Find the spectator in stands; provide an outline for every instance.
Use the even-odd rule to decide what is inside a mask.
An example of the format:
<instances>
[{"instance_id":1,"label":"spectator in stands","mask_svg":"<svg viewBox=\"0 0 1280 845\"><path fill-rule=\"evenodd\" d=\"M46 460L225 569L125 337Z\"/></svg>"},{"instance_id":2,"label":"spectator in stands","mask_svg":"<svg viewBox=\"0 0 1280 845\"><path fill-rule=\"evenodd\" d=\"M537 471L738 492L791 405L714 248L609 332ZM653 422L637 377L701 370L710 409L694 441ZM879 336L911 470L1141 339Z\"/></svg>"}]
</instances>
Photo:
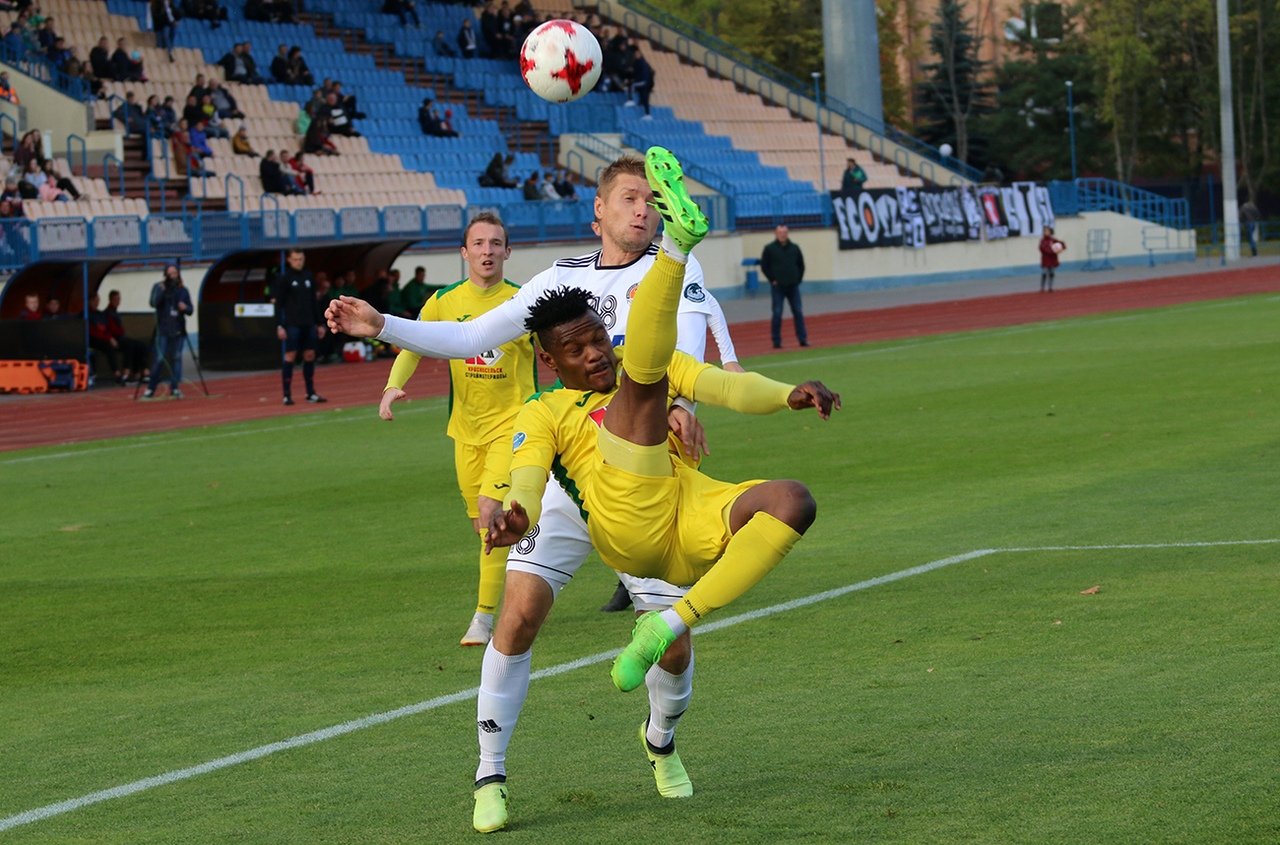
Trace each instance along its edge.
<instances>
[{"instance_id":1,"label":"spectator in stands","mask_svg":"<svg viewBox=\"0 0 1280 845\"><path fill-rule=\"evenodd\" d=\"M222 122L217 109L213 104L211 95L207 94L202 98L201 107L202 118L206 124L204 130L208 137L226 139L230 138L230 132Z\"/></svg>"},{"instance_id":2,"label":"spectator in stands","mask_svg":"<svg viewBox=\"0 0 1280 845\"><path fill-rule=\"evenodd\" d=\"M305 162L305 153L301 152L291 155L285 150L281 150L282 163L295 173L293 177L300 191L309 195L318 193L315 187L315 171Z\"/></svg>"},{"instance_id":3,"label":"spectator in stands","mask_svg":"<svg viewBox=\"0 0 1280 845\"><path fill-rule=\"evenodd\" d=\"M479 17L480 32L485 42L492 49L496 42L498 35L498 25L499 19L496 4L490 0L484 7Z\"/></svg>"},{"instance_id":4,"label":"spectator in stands","mask_svg":"<svg viewBox=\"0 0 1280 845\"><path fill-rule=\"evenodd\" d=\"M162 137L167 138L171 136L177 124L178 118L176 111L173 96L167 96L159 106L155 108L148 107L148 120L152 128L153 134L157 133Z\"/></svg>"},{"instance_id":5,"label":"spectator in stands","mask_svg":"<svg viewBox=\"0 0 1280 845\"><path fill-rule=\"evenodd\" d=\"M40 305L40 299L38 294L30 293L25 295L23 309L19 312L18 319L23 321L32 322L42 320L44 312Z\"/></svg>"},{"instance_id":6,"label":"spectator in stands","mask_svg":"<svg viewBox=\"0 0 1280 845\"><path fill-rule=\"evenodd\" d=\"M424 101L418 112L418 120L424 134L434 137L458 137L458 133L452 128L450 117L442 116L432 99L428 97ZM445 113L451 117L452 113L450 109Z\"/></svg>"},{"instance_id":7,"label":"spectator in stands","mask_svg":"<svg viewBox=\"0 0 1280 845\"><path fill-rule=\"evenodd\" d=\"M329 119L325 113L319 113L312 119L304 138L303 149L305 153L334 156L340 154L331 138Z\"/></svg>"},{"instance_id":8,"label":"spectator in stands","mask_svg":"<svg viewBox=\"0 0 1280 845\"><path fill-rule=\"evenodd\" d=\"M476 57L478 53L478 47L476 35L469 13L463 20L456 39L459 49L462 58L471 59Z\"/></svg>"},{"instance_id":9,"label":"spectator in stands","mask_svg":"<svg viewBox=\"0 0 1280 845\"><path fill-rule=\"evenodd\" d=\"M633 44L629 46L631 90L631 100L637 101L644 111L643 120L651 119L650 106L650 98L654 85L656 75L652 67L644 57L637 45Z\"/></svg>"},{"instance_id":10,"label":"spectator in stands","mask_svg":"<svg viewBox=\"0 0 1280 845\"><path fill-rule=\"evenodd\" d=\"M207 95L218 116L222 118L231 118L240 119L244 117L244 113L238 108L238 104L231 92L216 79L209 79Z\"/></svg>"},{"instance_id":11,"label":"spectator in stands","mask_svg":"<svg viewBox=\"0 0 1280 845\"><path fill-rule=\"evenodd\" d=\"M276 56L272 59L269 70L273 79L282 84L295 84L290 79L288 72L288 47L284 44L279 44L277 50Z\"/></svg>"},{"instance_id":12,"label":"spectator in stands","mask_svg":"<svg viewBox=\"0 0 1280 845\"><path fill-rule=\"evenodd\" d=\"M126 381L138 381L148 376L148 347L146 343L126 335L123 322L119 312L121 294L119 290L110 290L108 297L108 305L104 312L107 319L109 333L122 353L123 374Z\"/></svg>"},{"instance_id":13,"label":"spectator in stands","mask_svg":"<svg viewBox=\"0 0 1280 845\"><path fill-rule=\"evenodd\" d=\"M144 82L148 81L145 73L140 50L127 51L125 38L121 37L116 41L116 49L111 56L111 62L115 81L129 81Z\"/></svg>"},{"instance_id":14,"label":"spectator in stands","mask_svg":"<svg viewBox=\"0 0 1280 845\"><path fill-rule=\"evenodd\" d=\"M39 49L47 52L55 45L59 38L54 28L54 19L50 17L45 19L36 31L36 37Z\"/></svg>"},{"instance_id":15,"label":"spectator in stands","mask_svg":"<svg viewBox=\"0 0 1280 845\"><path fill-rule=\"evenodd\" d=\"M114 72L110 58L109 40L104 35L90 51L89 56L90 67L94 76L100 79L109 80L114 80Z\"/></svg>"},{"instance_id":16,"label":"spectator in stands","mask_svg":"<svg viewBox=\"0 0 1280 845\"><path fill-rule=\"evenodd\" d=\"M256 64L251 55L251 44L247 41L234 44L230 51L221 58L218 63L223 69L227 81L233 81L245 84L262 84L262 79L257 75Z\"/></svg>"},{"instance_id":17,"label":"spectator in stands","mask_svg":"<svg viewBox=\"0 0 1280 845\"><path fill-rule=\"evenodd\" d=\"M800 289L805 270L803 254L799 246L789 239L789 228L785 225L778 225L775 230L775 240L766 245L761 255L760 270L770 284L772 299L771 332L774 349L782 348L781 325L784 301L790 305L797 339L802 347L808 347L807 333L803 314Z\"/></svg>"},{"instance_id":18,"label":"spectator in stands","mask_svg":"<svg viewBox=\"0 0 1280 845\"><path fill-rule=\"evenodd\" d=\"M601 91L626 91L629 83L628 71L626 67L627 51L627 39L624 33L620 30L606 42L602 41L603 50L602 67L602 74L599 82Z\"/></svg>"},{"instance_id":19,"label":"spectator in stands","mask_svg":"<svg viewBox=\"0 0 1280 845\"><path fill-rule=\"evenodd\" d=\"M528 201L537 201L544 198L539 183L539 175L537 171L533 171L526 179L522 188L523 194L523 198Z\"/></svg>"},{"instance_id":20,"label":"spectator in stands","mask_svg":"<svg viewBox=\"0 0 1280 845\"><path fill-rule=\"evenodd\" d=\"M326 108L330 132L350 137L360 137L361 133L357 131L352 123L350 115L339 99L339 93L332 91L326 96Z\"/></svg>"},{"instance_id":21,"label":"spectator in stands","mask_svg":"<svg viewBox=\"0 0 1280 845\"><path fill-rule=\"evenodd\" d=\"M205 94L209 92L209 87L204 73L198 73L195 78L194 84L188 92L188 96L194 96L197 103L201 102Z\"/></svg>"},{"instance_id":22,"label":"spectator in stands","mask_svg":"<svg viewBox=\"0 0 1280 845\"><path fill-rule=\"evenodd\" d=\"M15 20L11 23L8 31L3 38L3 44L6 54L16 57L23 57L31 47L29 43L21 23Z\"/></svg>"},{"instance_id":23,"label":"spectator in stands","mask_svg":"<svg viewBox=\"0 0 1280 845\"><path fill-rule=\"evenodd\" d=\"M0 73L0 100L6 101L16 105L20 104L20 99L10 80L7 71Z\"/></svg>"},{"instance_id":24,"label":"spectator in stands","mask_svg":"<svg viewBox=\"0 0 1280 845\"><path fill-rule=\"evenodd\" d=\"M415 0L385 0L382 9L383 13L397 15L401 26L407 26L411 17L416 28L421 28L421 21L416 6Z\"/></svg>"},{"instance_id":25,"label":"spectator in stands","mask_svg":"<svg viewBox=\"0 0 1280 845\"><path fill-rule=\"evenodd\" d=\"M448 43L447 39L443 30L438 30L432 44L433 51L437 57L448 58L455 58L458 54L454 47Z\"/></svg>"},{"instance_id":26,"label":"spectator in stands","mask_svg":"<svg viewBox=\"0 0 1280 845\"><path fill-rule=\"evenodd\" d=\"M0 201L9 202L12 208L16 208L19 214L21 214L21 206L23 198L18 186L18 180L12 176L5 179L5 185L3 191L0 191Z\"/></svg>"},{"instance_id":27,"label":"spectator in stands","mask_svg":"<svg viewBox=\"0 0 1280 845\"><path fill-rule=\"evenodd\" d=\"M515 38L516 34L515 23L508 2L503 0L499 8L494 39L488 43L493 58L514 58L517 53Z\"/></svg>"},{"instance_id":28,"label":"spectator in stands","mask_svg":"<svg viewBox=\"0 0 1280 845\"><path fill-rule=\"evenodd\" d=\"M45 178L45 185L52 188L61 193L66 195L67 199L80 200L80 193L70 178L61 175L57 172L54 160L45 160L40 166ZM62 198L54 195L54 200Z\"/></svg>"},{"instance_id":29,"label":"spectator in stands","mask_svg":"<svg viewBox=\"0 0 1280 845\"><path fill-rule=\"evenodd\" d=\"M551 171L547 171L540 186L541 198L553 201L560 201L561 197L555 187L554 175Z\"/></svg>"},{"instance_id":30,"label":"spectator in stands","mask_svg":"<svg viewBox=\"0 0 1280 845\"><path fill-rule=\"evenodd\" d=\"M556 181L555 185L559 198L568 201L574 201L578 200L575 184L575 174L567 169L560 171L560 179Z\"/></svg>"},{"instance_id":31,"label":"spectator in stands","mask_svg":"<svg viewBox=\"0 0 1280 845\"><path fill-rule=\"evenodd\" d=\"M259 165L259 171L264 193L289 195L296 194L300 192L293 180L284 174L276 151L268 150Z\"/></svg>"},{"instance_id":32,"label":"spectator in stands","mask_svg":"<svg viewBox=\"0 0 1280 845\"><path fill-rule=\"evenodd\" d=\"M314 77L302 54L301 46L294 45L288 51L288 73L291 79L296 80L291 84L314 85Z\"/></svg>"},{"instance_id":33,"label":"spectator in stands","mask_svg":"<svg viewBox=\"0 0 1280 845\"><path fill-rule=\"evenodd\" d=\"M175 176L182 177L193 175L200 169L199 160L193 157L190 141L189 125L185 118L179 118L169 139L171 146Z\"/></svg>"},{"instance_id":34,"label":"spectator in stands","mask_svg":"<svg viewBox=\"0 0 1280 845\"><path fill-rule=\"evenodd\" d=\"M174 0L151 0L150 7L152 25L155 35L157 48L166 50L170 62L174 61L174 49L177 23L179 16L174 6Z\"/></svg>"},{"instance_id":35,"label":"spectator in stands","mask_svg":"<svg viewBox=\"0 0 1280 845\"><path fill-rule=\"evenodd\" d=\"M867 174L854 158L847 158L846 165L842 178L841 192L846 195L856 193L861 191L867 179Z\"/></svg>"},{"instance_id":36,"label":"spectator in stands","mask_svg":"<svg viewBox=\"0 0 1280 845\"><path fill-rule=\"evenodd\" d=\"M197 95L194 91L188 94L185 105L183 110L182 117L187 123L189 127L194 125L205 117L201 103L202 95Z\"/></svg>"},{"instance_id":37,"label":"spectator in stands","mask_svg":"<svg viewBox=\"0 0 1280 845\"><path fill-rule=\"evenodd\" d=\"M204 163L204 159L213 157L214 154L208 143L208 137L206 133L207 124L205 120L200 120L195 125L188 128L188 136L191 154L193 162L197 163L199 172L191 175L198 175L210 176L214 173L208 170Z\"/></svg>"},{"instance_id":38,"label":"spectator in stands","mask_svg":"<svg viewBox=\"0 0 1280 845\"><path fill-rule=\"evenodd\" d=\"M327 84L326 93L332 93L336 95L339 102L347 113L353 119L365 119L366 115L359 110L356 94L344 94L341 80L335 80Z\"/></svg>"},{"instance_id":39,"label":"spectator in stands","mask_svg":"<svg viewBox=\"0 0 1280 845\"><path fill-rule=\"evenodd\" d=\"M231 145L234 154L255 157L261 156L253 147L250 141L247 128L242 125L231 139Z\"/></svg>"},{"instance_id":40,"label":"spectator in stands","mask_svg":"<svg viewBox=\"0 0 1280 845\"><path fill-rule=\"evenodd\" d=\"M116 109L111 116L122 125L126 136L134 136L145 135L147 128L147 119L145 111L136 101L134 91L127 91L123 102Z\"/></svg>"},{"instance_id":41,"label":"spectator in stands","mask_svg":"<svg viewBox=\"0 0 1280 845\"><path fill-rule=\"evenodd\" d=\"M117 384L124 385L126 381L122 366L121 350L118 343L111 333L108 315L99 308L101 298L95 293L90 297L88 315L89 345L92 350L99 352L106 358Z\"/></svg>"},{"instance_id":42,"label":"spectator in stands","mask_svg":"<svg viewBox=\"0 0 1280 845\"><path fill-rule=\"evenodd\" d=\"M184 0L182 7L184 15L190 18L209 22L211 30L217 30L223 21L228 19L227 9L213 0Z\"/></svg>"},{"instance_id":43,"label":"spectator in stands","mask_svg":"<svg viewBox=\"0 0 1280 845\"><path fill-rule=\"evenodd\" d=\"M426 282L426 269L422 266L416 266L413 277L401 290L401 301L403 309L416 318L427 299L431 295L432 289Z\"/></svg>"},{"instance_id":44,"label":"spectator in stands","mask_svg":"<svg viewBox=\"0 0 1280 845\"><path fill-rule=\"evenodd\" d=\"M62 37L58 37L52 46L47 49L46 57L52 65L61 71L65 71L66 66L74 56L73 52L68 48L65 41Z\"/></svg>"}]
</instances>

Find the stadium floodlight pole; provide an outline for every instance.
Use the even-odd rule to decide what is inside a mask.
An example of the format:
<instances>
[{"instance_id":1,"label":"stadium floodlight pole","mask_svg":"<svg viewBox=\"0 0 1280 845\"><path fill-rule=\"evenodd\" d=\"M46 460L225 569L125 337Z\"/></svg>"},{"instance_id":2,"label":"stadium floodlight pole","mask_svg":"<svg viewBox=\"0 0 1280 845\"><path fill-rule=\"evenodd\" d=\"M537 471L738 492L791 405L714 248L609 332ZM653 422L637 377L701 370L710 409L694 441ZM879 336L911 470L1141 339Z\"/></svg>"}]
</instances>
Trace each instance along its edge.
<instances>
[{"instance_id":1,"label":"stadium floodlight pole","mask_svg":"<svg viewBox=\"0 0 1280 845\"><path fill-rule=\"evenodd\" d=\"M1069 139L1072 183L1078 178L1077 159L1076 134L1074 115L1073 92L1073 80L1065 80L1069 126Z\"/></svg>"},{"instance_id":2,"label":"stadium floodlight pole","mask_svg":"<svg viewBox=\"0 0 1280 845\"><path fill-rule=\"evenodd\" d=\"M815 119L817 124L819 157L820 163L820 189L823 193L826 189L826 182L824 153L823 130L821 118L821 95L820 86L821 72L813 71L811 75L814 87L815 109Z\"/></svg>"},{"instance_id":3,"label":"stadium floodlight pole","mask_svg":"<svg viewBox=\"0 0 1280 845\"><path fill-rule=\"evenodd\" d=\"M1220 102L1221 144L1220 156L1223 202L1224 263L1238 261L1240 257L1239 220L1238 214L1231 70L1230 65L1230 37L1227 7L1227 0L1216 0L1217 26L1218 67Z\"/></svg>"}]
</instances>

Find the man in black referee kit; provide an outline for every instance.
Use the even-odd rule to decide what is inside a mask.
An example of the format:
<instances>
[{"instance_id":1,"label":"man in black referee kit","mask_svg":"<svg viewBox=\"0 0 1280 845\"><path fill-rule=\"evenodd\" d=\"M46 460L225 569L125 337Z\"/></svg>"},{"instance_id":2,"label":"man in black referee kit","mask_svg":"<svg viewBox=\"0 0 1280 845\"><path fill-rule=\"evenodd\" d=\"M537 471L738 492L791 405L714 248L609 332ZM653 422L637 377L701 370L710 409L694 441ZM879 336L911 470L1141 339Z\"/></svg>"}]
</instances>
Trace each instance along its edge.
<instances>
[{"instance_id":1,"label":"man in black referee kit","mask_svg":"<svg viewBox=\"0 0 1280 845\"><path fill-rule=\"evenodd\" d=\"M306 402L321 403L328 401L315 391L314 376L317 341L324 336L326 330L315 293L315 284L311 271L304 269L305 255L300 249L290 249L286 256L287 269L278 275L274 286L272 299L275 305L278 338L285 343L282 368L283 404L287 406L295 404L291 394L293 369L298 351L302 350L304 378L306 385Z\"/></svg>"}]
</instances>

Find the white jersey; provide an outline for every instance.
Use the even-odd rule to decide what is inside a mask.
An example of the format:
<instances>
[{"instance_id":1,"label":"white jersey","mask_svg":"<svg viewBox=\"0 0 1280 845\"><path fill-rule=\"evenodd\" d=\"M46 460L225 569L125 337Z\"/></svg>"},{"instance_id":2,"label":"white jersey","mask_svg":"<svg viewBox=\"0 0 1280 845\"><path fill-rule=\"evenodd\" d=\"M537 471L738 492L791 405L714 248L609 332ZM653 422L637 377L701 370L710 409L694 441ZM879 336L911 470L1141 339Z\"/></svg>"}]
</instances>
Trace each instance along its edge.
<instances>
[{"instance_id":1,"label":"white jersey","mask_svg":"<svg viewBox=\"0 0 1280 845\"><path fill-rule=\"evenodd\" d=\"M421 355L439 358L464 358L480 354L527 333L524 324L529 309L544 292L564 286L582 288L594 294L593 305L609 332L615 346L624 343L626 323L632 299L640 281L653 263L659 250L658 245L651 245L646 252L630 264L618 266L601 266L601 250L577 257L559 260L551 267L535 276L511 299L476 319L461 323L426 322L388 316L379 339ZM702 269L696 258L690 254L685 271L685 280L678 312L677 348L700 361L704 359L706 332L712 309L705 289Z\"/></svg>"}]
</instances>

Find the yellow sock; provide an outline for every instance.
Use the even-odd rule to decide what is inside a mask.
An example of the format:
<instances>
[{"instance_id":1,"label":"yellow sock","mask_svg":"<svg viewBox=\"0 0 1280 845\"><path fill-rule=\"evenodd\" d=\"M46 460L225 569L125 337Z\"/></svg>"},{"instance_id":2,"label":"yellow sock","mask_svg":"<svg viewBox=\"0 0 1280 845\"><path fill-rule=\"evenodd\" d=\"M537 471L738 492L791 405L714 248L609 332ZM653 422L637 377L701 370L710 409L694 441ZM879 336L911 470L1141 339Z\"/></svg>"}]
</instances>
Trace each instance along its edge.
<instances>
[{"instance_id":1,"label":"yellow sock","mask_svg":"<svg viewBox=\"0 0 1280 845\"><path fill-rule=\"evenodd\" d=\"M491 614L495 613L503 592L506 566L509 548L505 547L494 548L488 556L484 552L484 531L480 531L481 544L479 562L479 577L478 600L476 612Z\"/></svg>"},{"instance_id":2,"label":"yellow sock","mask_svg":"<svg viewBox=\"0 0 1280 845\"><path fill-rule=\"evenodd\" d=\"M677 332L677 313L684 280L685 266L660 251L654 263L641 280L632 303L627 328L623 369L631 380L640 384L655 384L665 376L675 349Z\"/></svg>"},{"instance_id":3,"label":"yellow sock","mask_svg":"<svg viewBox=\"0 0 1280 845\"><path fill-rule=\"evenodd\" d=\"M690 627L712 611L725 606L743 594L758 582L784 558L802 535L770 514L758 512L732 537L720 559L696 582L674 608L684 622Z\"/></svg>"}]
</instances>

